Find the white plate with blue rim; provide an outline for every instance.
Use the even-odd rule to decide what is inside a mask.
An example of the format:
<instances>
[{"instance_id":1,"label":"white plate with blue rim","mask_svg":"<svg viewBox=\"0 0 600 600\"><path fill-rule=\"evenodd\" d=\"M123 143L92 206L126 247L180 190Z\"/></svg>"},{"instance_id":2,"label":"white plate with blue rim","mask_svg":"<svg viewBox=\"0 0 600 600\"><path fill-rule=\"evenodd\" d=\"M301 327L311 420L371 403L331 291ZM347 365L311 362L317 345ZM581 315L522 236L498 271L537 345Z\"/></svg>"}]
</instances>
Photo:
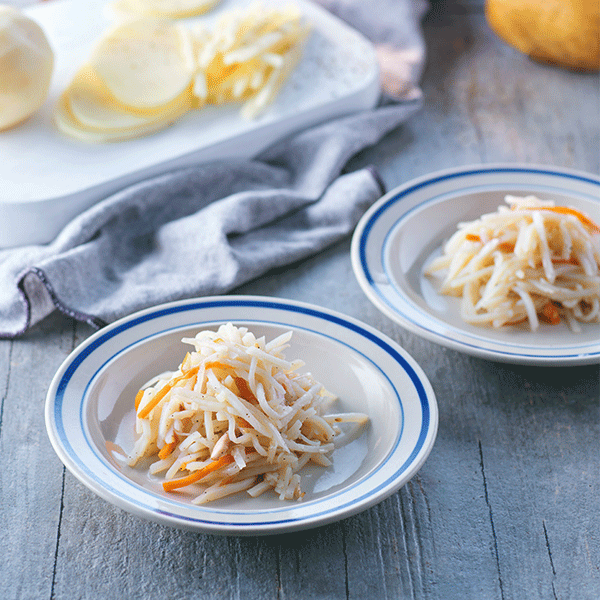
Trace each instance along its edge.
<instances>
[{"instance_id":1,"label":"white plate with blue rim","mask_svg":"<svg viewBox=\"0 0 600 600\"><path fill-rule=\"evenodd\" d=\"M272 534L315 527L347 517L376 504L399 489L417 472L428 456L437 434L438 412L433 389L418 364L400 346L370 326L330 310L294 301L254 296L225 296L181 301L147 309L120 320L95 333L72 352L54 376L46 400L46 426L53 447L70 472L98 496L131 513L167 525L211 533L241 535ZM135 438L134 396L141 385L160 372L176 369L189 347L180 341L202 329L215 329L227 321L270 339L292 329L293 335L286 359L301 358L315 378L338 397L336 411L366 412L370 420L366 426L332 452L332 467L306 467L302 472L303 501L283 501L270 491L254 499L244 492L203 505L194 505L186 494L164 492L158 480L144 469L128 467L124 455L131 451Z\"/></svg>"},{"instance_id":2,"label":"white plate with blue rim","mask_svg":"<svg viewBox=\"0 0 600 600\"><path fill-rule=\"evenodd\" d=\"M486 213L495 212L507 194L522 196L531 194L582 210L596 222L600 223L600 178L594 175L555 167L509 164L491 164L440 171L411 181L389 192L372 206L359 223L353 236L351 253L354 272L360 285L367 296L384 314L406 329L443 346L485 359L518 364L566 366L600 363L600 323L583 324L581 333L572 332L563 322L559 325L540 324L540 328L532 333L526 324L497 329L466 324L460 317L460 299L439 295L434 281L423 274L431 259L439 254L444 243L456 229L457 223L473 220Z\"/></svg>"}]
</instances>

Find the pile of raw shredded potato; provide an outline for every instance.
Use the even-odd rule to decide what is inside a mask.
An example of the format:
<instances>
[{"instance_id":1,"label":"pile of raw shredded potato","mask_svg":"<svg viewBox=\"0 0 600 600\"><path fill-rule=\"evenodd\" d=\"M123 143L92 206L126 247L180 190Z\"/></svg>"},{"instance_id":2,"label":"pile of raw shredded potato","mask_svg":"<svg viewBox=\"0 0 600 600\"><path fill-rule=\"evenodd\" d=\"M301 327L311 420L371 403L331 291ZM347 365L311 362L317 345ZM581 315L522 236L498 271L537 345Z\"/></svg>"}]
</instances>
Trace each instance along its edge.
<instances>
[{"instance_id":1,"label":"pile of raw shredded potato","mask_svg":"<svg viewBox=\"0 0 600 600\"><path fill-rule=\"evenodd\" d=\"M301 57L304 43L310 30L296 6L291 5L280 8L267 7L257 3L222 12L212 27L162 18L189 14L210 8L214 3L186 0L121 0L121 5L130 10L131 16L105 33L96 45L86 64L82 66L60 98L55 110L55 121L59 129L68 135L87 142L107 142L124 140L147 135L169 126L190 110L229 103L242 103L241 112L244 119L253 119L270 104Z\"/></svg>"},{"instance_id":2,"label":"pile of raw shredded potato","mask_svg":"<svg viewBox=\"0 0 600 600\"><path fill-rule=\"evenodd\" d=\"M461 316L468 323L497 327L527 322L533 331L538 329L540 321L555 325L564 320L573 332L581 332L580 323L600 323L600 227L581 211L532 196L523 197L505 196L507 206L501 205L496 212L484 215L475 221L459 224L458 229L445 244L442 255L432 261L425 273L430 276L445 272L439 293L461 297Z\"/></svg>"},{"instance_id":3,"label":"pile of raw shredded potato","mask_svg":"<svg viewBox=\"0 0 600 600\"><path fill-rule=\"evenodd\" d=\"M192 503L201 504L243 491L254 497L273 489L281 500L302 499L300 471L309 461L323 467L332 464L329 457L337 441L356 432L356 428L367 422L367 416L361 413L326 414L326 409L336 398L309 374L298 372L304 363L300 360L288 361L283 354L293 333L287 332L268 342L262 337L258 338L246 328L229 323L220 326L217 331L205 330L182 340L195 348L185 356L177 371L162 374L147 383L138 393L135 400L137 441L129 457L129 466L135 466L142 459L150 457L149 474L162 478L162 487L168 492L182 490L193 495ZM354 431L341 432L340 423L355 423L349 427Z\"/></svg>"}]
</instances>

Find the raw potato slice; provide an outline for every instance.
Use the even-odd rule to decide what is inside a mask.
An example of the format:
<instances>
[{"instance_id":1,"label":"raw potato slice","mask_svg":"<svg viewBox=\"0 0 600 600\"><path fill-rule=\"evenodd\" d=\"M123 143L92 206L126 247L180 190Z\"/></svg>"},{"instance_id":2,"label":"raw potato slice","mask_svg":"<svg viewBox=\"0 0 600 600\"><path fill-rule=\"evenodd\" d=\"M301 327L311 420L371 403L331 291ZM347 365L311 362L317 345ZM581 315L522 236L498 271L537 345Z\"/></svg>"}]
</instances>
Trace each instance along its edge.
<instances>
[{"instance_id":1,"label":"raw potato slice","mask_svg":"<svg viewBox=\"0 0 600 600\"><path fill-rule=\"evenodd\" d=\"M104 37L97 47L90 60L90 65L104 82L111 94L124 104L136 108L151 108L165 105L180 96L190 84L194 71L188 32L172 24L145 19L122 24Z\"/></svg>"},{"instance_id":2,"label":"raw potato slice","mask_svg":"<svg viewBox=\"0 0 600 600\"><path fill-rule=\"evenodd\" d=\"M11 7L0 5L0 131L20 123L40 108L47 97L53 71L54 55L43 30L32 20Z\"/></svg>"},{"instance_id":3,"label":"raw potato slice","mask_svg":"<svg viewBox=\"0 0 600 600\"><path fill-rule=\"evenodd\" d=\"M75 119L85 127L106 130L112 130L131 129L170 119L172 114L180 114L190 109L191 101L191 92L184 93L170 103L157 109L149 110L135 110L121 103L111 94L102 81L90 67L84 67L74 78L66 92L66 96L69 107Z\"/></svg>"},{"instance_id":4,"label":"raw potato slice","mask_svg":"<svg viewBox=\"0 0 600 600\"><path fill-rule=\"evenodd\" d=\"M55 108L54 116L56 125L62 132L72 137L88 143L96 143L117 142L148 135L164 129L174 123L187 109L165 115L162 120L154 121L149 120L145 125L141 125L131 128L113 129L97 129L85 126L74 117L69 105L68 95L64 92Z\"/></svg>"},{"instance_id":5,"label":"raw potato slice","mask_svg":"<svg viewBox=\"0 0 600 600\"><path fill-rule=\"evenodd\" d=\"M59 130L68 135L82 141L95 143L118 142L148 135L164 129L172 124L190 109L191 95L190 90L186 91L179 107L170 109L160 115L140 120L135 125L112 128L108 126L111 122L109 109L105 108L108 117L103 127L92 127L79 121L71 109L71 102L68 89L62 95L54 110L54 120Z\"/></svg>"},{"instance_id":6,"label":"raw potato slice","mask_svg":"<svg viewBox=\"0 0 600 600\"><path fill-rule=\"evenodd\" d=\"M117 0L113 6L118 11L146 16L150 16L172 18L185 18L201 14L210 10L219 3L220 0Z\"/></svg>"}]
</instances>

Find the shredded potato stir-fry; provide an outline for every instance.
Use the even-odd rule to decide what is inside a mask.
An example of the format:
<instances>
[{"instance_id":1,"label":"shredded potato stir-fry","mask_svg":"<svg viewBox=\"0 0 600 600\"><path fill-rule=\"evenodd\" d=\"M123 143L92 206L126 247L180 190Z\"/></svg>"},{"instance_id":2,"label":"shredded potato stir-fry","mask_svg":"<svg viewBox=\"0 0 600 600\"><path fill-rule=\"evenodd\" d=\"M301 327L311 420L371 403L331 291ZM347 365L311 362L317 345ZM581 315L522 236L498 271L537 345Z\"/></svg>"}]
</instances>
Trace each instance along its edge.
<instances>
[{"instance_id":1,"label":"shredded potato stir-fry","mask_svg":"<svg viewBox=\"0 0 600 600\"><path fill-rule=\"evenodd\" d=\"M458 229L444 246L443 255L437 258L427 267L426 275L433 275L439 271L446 271L440 290L442 294L462 297L461 316L468 323L498 327L528 322L532 331L538 330L540 321L556 325L564 320L573 331L581 331L580 323L600 323L600 227L582 212L531 196L522 197L506 196L507 206L500 206L495 213L487 214L472 222L459 224Z\"/></svg>"},{"instance_id":2,"label":"shredded potato stir-fry","mask_svg":"<svg viewBox=\"0 0 600 600\"><path fill-rule=\"evenodd\" d=\"M163 489L169 492L183 488L194 493L193 503L200 504L246 490L253 498L272 488L282 499L302 499L299 470L310 461L322 466L328 466L336 437L341 433L337 423L348 422L363 424L368 420L364 413L324 414L326 406L336 399L308 374L298 374L302 361L287 361L282 353L293 334L289 332L269 342L255 336L245 328L227 324L215 331L201 331L193 338L183 338L196 349L187 354L176 372L163 374L150 381L136 396L136 431L139 436L129 460L131 467L144 457L157 457L149 468L151 474L164 473Z\"/></svg>"}]
</instances>

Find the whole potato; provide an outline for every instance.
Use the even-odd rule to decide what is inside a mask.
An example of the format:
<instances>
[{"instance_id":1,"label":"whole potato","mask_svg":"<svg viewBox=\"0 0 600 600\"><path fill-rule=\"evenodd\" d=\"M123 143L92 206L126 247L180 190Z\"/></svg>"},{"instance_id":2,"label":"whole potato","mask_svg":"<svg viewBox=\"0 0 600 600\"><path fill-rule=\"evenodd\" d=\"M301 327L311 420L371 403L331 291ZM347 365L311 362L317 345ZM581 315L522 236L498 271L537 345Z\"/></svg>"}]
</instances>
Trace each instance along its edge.
<instances>
[{"instance_id":1,"label":"whole potato","mask_svg":"<svg viewBox=\"0 0 600 600\"><path fill-rule=\"evenodd\" d=\"M17 10L5 5L0 5L0 130L16 125L38 110L44 102L48 94L54 63L54 55L43 30L31 19Z\"/></svg>"},{"instance_id":2,"label":"whole potato","mask_svg":"<svg viewBox=\"0 0 600 600\"><path fill-rule=\"evenodd\" d=\"M577 70L595 71L600 69L600 2L596 0L486 0L486 16L488 23L494 32L508 43L535 60L571 68Z\"/></svg>"}]
</instances>

